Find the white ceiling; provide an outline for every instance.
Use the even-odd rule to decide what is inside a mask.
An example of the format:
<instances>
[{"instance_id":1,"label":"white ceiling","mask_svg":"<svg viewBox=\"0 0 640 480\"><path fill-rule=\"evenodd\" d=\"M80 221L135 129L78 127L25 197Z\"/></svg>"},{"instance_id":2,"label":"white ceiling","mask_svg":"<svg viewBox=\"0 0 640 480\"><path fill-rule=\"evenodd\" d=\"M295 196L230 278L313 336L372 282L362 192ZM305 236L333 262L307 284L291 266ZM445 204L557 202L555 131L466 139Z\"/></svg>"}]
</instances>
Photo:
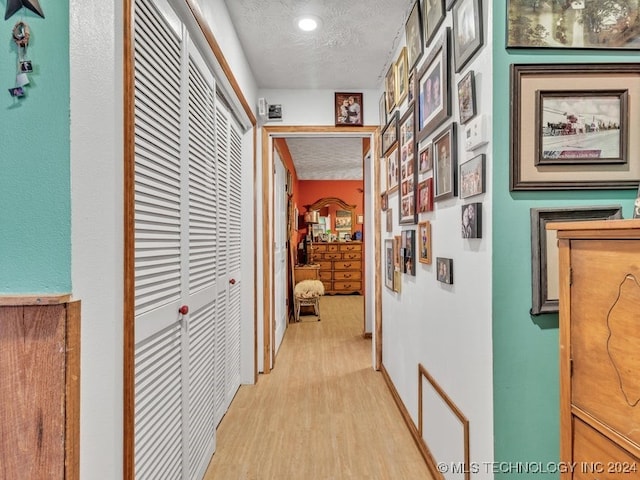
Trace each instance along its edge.
<instances>
[{"instance_id":1,"label":"white ceiling","mask_svg":"<svg viewBox=\"0 0 640 480\"><path fill-rule=\"evenodd\" d=\"M381 85L399 44L404 41L404 25L415 0L225 0L227 7L243 48L260 89L325 89L339 91L375 89ZM312 138L286 138L299 178L325 180L362 178L362 144L360 138L316 137ZM302 14L312 14L321 19L321 25L317 31L309 33L298 31L294 20Z\"/></svg>"}]
</instances>

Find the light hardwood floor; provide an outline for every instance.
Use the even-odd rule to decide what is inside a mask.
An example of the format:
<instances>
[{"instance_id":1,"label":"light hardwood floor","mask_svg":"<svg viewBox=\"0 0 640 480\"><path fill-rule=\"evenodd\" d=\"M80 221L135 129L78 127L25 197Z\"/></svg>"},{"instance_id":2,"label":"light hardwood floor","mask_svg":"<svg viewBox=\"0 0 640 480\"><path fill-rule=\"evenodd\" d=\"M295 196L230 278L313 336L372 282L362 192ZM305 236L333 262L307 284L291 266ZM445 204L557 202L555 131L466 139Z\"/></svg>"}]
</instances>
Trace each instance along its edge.
<instances>
[{"instance_id":1,"label":"light hardwood floor","mask_svg":"<svg viewBox=\"0 0 640 480\"><path fill-rule=\"evenodd\" d=\"M260 376L257 385L241 387L217 431L217 449L205 476L205 480L273 479L284 480L369 479L415 480L432 478L387 387L381 374L372 369L371 340L362 338L363 296L324 296L321 300L321 321L310 315L301 316L301 322L289 325L272 374Z\"/></svg>"}]
</instances>

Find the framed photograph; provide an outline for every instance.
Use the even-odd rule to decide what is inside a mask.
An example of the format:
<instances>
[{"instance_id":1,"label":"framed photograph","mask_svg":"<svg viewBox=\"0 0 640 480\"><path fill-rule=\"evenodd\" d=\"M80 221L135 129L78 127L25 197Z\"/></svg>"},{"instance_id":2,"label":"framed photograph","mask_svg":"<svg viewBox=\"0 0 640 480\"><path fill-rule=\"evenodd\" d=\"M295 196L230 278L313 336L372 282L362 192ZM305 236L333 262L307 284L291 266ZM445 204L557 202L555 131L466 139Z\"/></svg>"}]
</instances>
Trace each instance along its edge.
<instances>
[{"instance_id":1,"label":"framed photograph","mask_svg":"<svg viewBox=\"0 0 640 480\"><path fill-rule=\"evenodd\" d=\"M616 219L622 218L622 209L620 205L604 205L598 206L547 208L534 208L530 209L531 233L532 290L532 307L530 313L536 315L547 313L554 313L559 311L559 281L558 250L555 230L547 233L546 226L548 222L560 221L564 222L569 221Z\"/></svg>"},{"instance_id":2,"label":"framed photograph","mask_svg":"<svg viewBox=\"0 0 640 480\"><path fill-rule=\"evenodd\" d=\"M437 281L448 284L453 284L453 259L441 257L436 257Z\"/></svg>"},{"instance_id":3,"label":"framed photograph","mask_svg":"<svg viewBox=\"0 0 640 480\"><path fill-rule=\"evenodd\" d=\"M403 47L396 61L395 65L396 79L395 83L396 87L396 105L400 106L407 96L408 90L408 75L407 52L406 47Z\"/></svg>"},{"instance_id":4,"label":"framed photograph","mask_svg":"<svg viewBox=\"0 0 640 480\"><path fill-rule=\"evenodd\" d=\"M390 114L396 106L396 87L395 83L396 79L395 62L390 65L390 66L385 77L386 106L387 114Z\"/></svg>"},{"instance_id":5,"label":"framed photograph","mask_svg":"<svg viewBox=\"0 0 640 480\"><path fill-rule=\"evenodd\" d=\"M387 189L387 174L386 170L387 166L387 160L385 156L380 156L378 160L379 160L379 170L380 190L380 194L384 194Z\"/></svg>"},{"instance_id":6,"label":"framed photograph","mask_svg":"<svg viewBox=\"0 0 640 480\"><path fill-rule=\"evenodd\" d=\"M445 0L422 0L422 15L423 33L425 49L429 46L435 35L435 34L445 18Z\"/></svg>"},{"instance_id":7,"label":"framed photograph","mask_svg":"<svg viewBox=\"0 0 640 480\"><path fill-rule=\"evenodd\" d=\"M485 154L480 154L459 165L459 197L462 199L471 197L485 192L485 166L486 162L485 158Z\"/></svg>"},{"instance_id":8,"label":"framed photograph","mask_svg":"<svg viewBox=\"0 0 640 480\"><path fill-rule=\"evenodd\" d=\"M536 112L535 165L627 163L628 127L628 90L611 91L537 91L536 96Z\"/></svg>"},{"instance_id":9,"label":"framed photograph","mask_svg":"<svg viewBox=\"0 0 640 480\"><path fill-rule=\"evenodd\" d=\"M393 240L389 239L385 241L385 286L391 290L393 290L394 274L395 269L394 268L393 245Z\"/></svg>"},{"instance_id":10,"label":"framed photograph","mask_svg":"<svg viewBox=\"0 0 640 480\"><path fill-rule=\"evenodd\" d=\"M415 224L417 220L416 205L416 184L417 180L416 143L414 137L414 111L410 109L405 112L400 122L400 141L399 148L401 149L400 156L399 183L400 187L399 204L399 224Z\"/></svg>"},{"instance_id":11,"label":"framed photograph","mask_svg":"<svg viewBox=\"0 0 640 480\"><path fill-rule=\"evenodd\" d=\"M458 99L459 115L459 120L461 124L465 124L476 115L477 111L476 104L475 83L474 72L470 71L462 77L457 86Z\"/></svg>"},{"instance_id":12,"label":"framed photograph","mask_svg":"<svg viewBox=\"0 0 640 480\"><path fill-rule=\"evenodd\" d=\"M399 162L398 147L397 143L388 153L386 157L386 161L387 167L386 166L387 182L387 193L391 193L395 192L398 188L399 184Z\"/></svg>"},{"instance_id":13,"label":"framed photograph","mask_svg":"<svg viewBox=\"0 0 640 480\"><path fill-rule=\"evenodd\" d=\"M452 197L457 195L457 187L456 176L457 172L456 147L457 146L455 124L451 123L448 128L435 137L433 141L434 163L434 179L435 183L434 196L434 200L437 201Z\"/></svg>"},{"instance_id":14,"label":"framed photograph","mask_svg":"<svg viewBox=\"0 0 640 480\"><path fill-rule=\"evenodd\" d=\"M386 100L386 96L385 92L383 92L379 100L379 126L384 127L387 123Z\"/></svg>"},{"instance_id":15,"label":"framed photograph","mask_svg":"<svg viewBox=\"0 0 640 480\"><path fill-rule=\"evenodd\" d=\"M432 143L430 142L419 150L418 158L419 162L419 173L425 173L433 169L433 162Z\"/></svg>"},{"instance_id":16,"label":"framed photograph","mask_svg":"<svg viewBox=\"0 0 640 480\"><path fill-rule=\"evenodd\" d=\"M388 208L388 195L386 191L385 193L381 194L381 209L382 211L386 211Z\"/></svg>"},{"instance_id":17,"label":"framed photograph","mask_svg":"<svg viewBox=\"0 0 640 480\"><path fill-rule=\"evenodd\" d=\"M415 260L415 230L406 230L402 231L401 238L402 262L403 260L402 268L402 272L414 276L416 275Z\"/></svg>"},{"instance_id":18,"label":"framed photograph","mask_svg":"<svg viewBox=\"0 0 640 480\"><path fill-rule=\"evenodd\" d=\"M336 210L335 227L336 231L345 231L350 233L352 228L352 212L348 210Z\"/></svg>"},{"instance_id":19,"label":"framed photograph","mask_svg":"<svg viewBox=\"0 0 640 480\"><path fill-rule=\"evenodd\" d=\"M407 100L408 108L412 109L414 108L413 103L415 99L415 70L412 70L408 78L408 83Z\"/></svg>"},{"instance_id":20,"label":"framed photograph","mask_svg":"<svg viewBox=\"0 0 640 480\"><path fill-rule=\"evenodd\" d=\"M625 132L640 132L640 63L608 63L604 64L515 64L511 66L510 107L510 191L604 189L636 189L640 180L640 162L632 160L640 158L640 135L629 136ZM625 163L604 163L594 158L585 160L579 151L587 150L586 156L596 157L595 151L611 145L629 160ZM584 124L577 128L565 126L565 135L552 135L551 130L562 125L546 125L544 118L551 124L562 123ZM617 128L599 128L601 124L609 126L608 118L618 118L622 124ZM540 158L558 156L566 150L562 155L574 158L570 163L549 158L540 163ZM614 111L611 117L602 113L605 104L613 104ZM565 109L561 112L543 111L535 116L536 108ZM585 98L594 100L590 106L580 101ZM595 124L587 132L586 123ZM561 147L551 147L558 142ZM558 99L568 100L559 104ZM612 94L602 96L603 91ZM629 92L619 96L617 92ZM548 148L549 154L543 152Z\"/></svg>"},{"instance_id":21,"label":"framed photograph","mask_svg":"<svg viewBox=\"0 0 640 480\"><path fill-rule=\"evenodd\" d=\"M418 184L418 212L420 213L433 211L433 178L429 177Z\"/></svg>"},{"instance_id":22,"label":"framed photograph","mask_svg":"<svg viewBox=\"0 0 640 480\"><path fill-rule=\"evenodd\" d=\"M461 228L462 238L482 238L482 203L470 203L461 206Z\"/></svg>"},{"instance_id":23,"label":"framed photograph","mask_svg":"<svg viewBox=\"0 0 640 480\"><path fill-rule=\"evenodd\" d=\"M422 140L431 133L450 116L450 87L448 47L451 29L447 28L443 36L435 43L418 75L418 91L416 97L416 110L418 141Z\"/></svg>"},{"instance_id":24,"label":"framed photograph","mask_svg":"<svg viewBox=\"0 0 640 480\"><path fill-rule=\"evenodd\" d=\"M362 214L357 214L356 219L356 223L360 225L364 224L364 215Z\"/></svg>"},{"instance_id":25,"label":"framed photograph","mask_svg":"<svg viewBox=\"0 0 640 480\"><path fill-rule=\"evenodd\" d=\"M401 257L402 245L402 239L401 235L397 235L393 237L393 246L394 262L394 266L396 271L400 271L402 263Z\"/></svg>"},{"instance_id":26,"label":"framed photograph","mask_svg":"<svg viewBox=\"0 0 640 480\"><path fill-rule=\"evenodd\" d=\"M420 58L423 52L422 20L419 5L419 0L416 0L405 24L405 38L407 49L407 62L409 70L413 69Z\"/></svg>"},{"instance_id":27,"label":"framed photograph","mask_svg":"<svg viewBox=\"0 0 640 480\"><path fill-rule=\"evenodd\" d=\"M389 232L393 232L393 216L392 214L393 210L391 209L387 209L386 212L386 232L391 233Z\"/></svg>"},{"instance_id":28,"label":"framed photograph","mask_svg":"<svg viewBox=\"0 0 640 480\"><path fill-rule=\"evenodd\" d=\"M455 71L456 73L460 72L463 68L483 45L483 36L481 2L480 0L458 0L453 9L453 29L454 37L453 48Z\"/></svg>"},{"instance_id":29,"label":"framed photograph","mask_svg":"<svg viewBox=\"0 0 640 480\"><path fill-rule=\"evenodd\" d=\"M638 49L638 42L640 35L638 28L639 9L640 5L636 2L620 3L603 0L577 1L562 3L552 2L545 6L519 0L507 0L507 47L594 49Z\"/></svg>"},{"instance_id":30,"label":"framed photograph","mask_svg":"<svg viewBox=\"0 0 640 480\"><path fill-rule=\"evenodd\" d=\"M393 148L397 143L398 135L398 125L399 113L396 111L389 119L387 124L382 131L381 137L382 139L381 145L382 149L381 155L386 155L392 147Z\"/></svg>"},{"instance_id":31,"label":"framed photograph","mask_svg":"<svg viewBox=\"0 0 640 480\"><path fill-rule=\"evenodd\" d=\"M419 263L432 264L431 245L431 225L429 221L424 222L420 222L418 226L418 238L419 246L418 250L419 254Z\"/></svg>"},{"instance_id":32,"label":"framed photograph","mask_svg":"<svg viewBox=\"0 0 640 480\"><path fill-rule=\"evenodd\" d=\"M335 92L335 99L334 107L335 117L335 125L340 126L344 125L349 126L363 126L363 114L362 110L363 102L363 93L343 93Z\"/></svg>"}]
</instances>

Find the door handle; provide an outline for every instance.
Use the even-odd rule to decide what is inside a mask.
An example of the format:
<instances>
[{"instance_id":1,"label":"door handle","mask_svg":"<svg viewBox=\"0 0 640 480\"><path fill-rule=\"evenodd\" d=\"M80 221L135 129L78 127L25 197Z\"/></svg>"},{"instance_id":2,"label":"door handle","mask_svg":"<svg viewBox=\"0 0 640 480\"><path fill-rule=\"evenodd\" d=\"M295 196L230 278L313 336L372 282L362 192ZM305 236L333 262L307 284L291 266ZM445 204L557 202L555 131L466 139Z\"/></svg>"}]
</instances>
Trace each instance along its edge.
<instances>
[{"instance_id":1,"label":"door handle","mask_svg":"<svg viewBox=\"0 0 640 480\"><path fill-rule=\"evenodd\" d=\"M186 305L182 305L178 310L180 314L184 315L188 314L189 310L189 307Z\"/></svg>"},{"instance_id":2,"label":"door handle","mask_svg":"<svg viewBox=\"0 0 640 480\"><path fill-rule=\"evenodd\" d=\"M232 279L229 280L229 282L231 285L235 285L236 281L236 280L232 278Z\"/></svg>"}]
</instances>

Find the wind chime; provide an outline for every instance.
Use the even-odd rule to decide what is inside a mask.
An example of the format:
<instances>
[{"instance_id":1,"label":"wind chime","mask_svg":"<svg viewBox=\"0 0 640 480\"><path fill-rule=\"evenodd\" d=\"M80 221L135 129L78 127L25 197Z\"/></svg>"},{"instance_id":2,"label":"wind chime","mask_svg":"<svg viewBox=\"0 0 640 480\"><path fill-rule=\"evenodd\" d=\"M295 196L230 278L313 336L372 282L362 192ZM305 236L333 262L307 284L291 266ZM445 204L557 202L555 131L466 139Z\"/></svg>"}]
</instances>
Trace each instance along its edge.
<instances>
[{"instance_id":1,"label":"wind chime","mask_svg":"<svg viewBox=\"0 0 640 480\"><path fill-rule=\"evenodd\" d=\"M27 50L31 34L30 28L25 21L21 20L17 22L12 31L12 38L16 45L18 55L16 81L14 87L9 88L9 92L12 97L23 97L25 93L24 87L29 84L29 80L28 73L33 72L33 64L27 57ZM44 16L38 0L7 0L5 19L6 20L23 7L32 11L44 19Z\"/></svg>"}]
</instances>

